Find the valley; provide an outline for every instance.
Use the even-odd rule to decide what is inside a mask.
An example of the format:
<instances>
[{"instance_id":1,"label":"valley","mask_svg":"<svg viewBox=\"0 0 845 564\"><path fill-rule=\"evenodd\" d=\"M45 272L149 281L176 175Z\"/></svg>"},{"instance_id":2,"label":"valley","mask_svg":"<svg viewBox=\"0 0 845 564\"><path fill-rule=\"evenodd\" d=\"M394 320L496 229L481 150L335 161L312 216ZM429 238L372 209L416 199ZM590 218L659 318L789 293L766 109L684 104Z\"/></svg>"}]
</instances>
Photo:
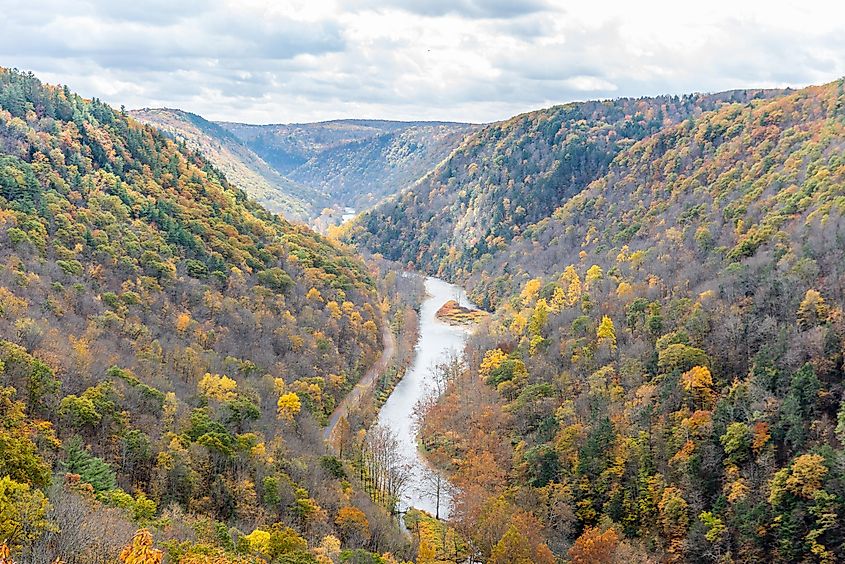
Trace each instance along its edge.
<instances>
[{"instance_id":1,"label":"valley","mask_svg":"<svg viewBox=\"0 0 845 564\"><path fill-rule=\"evenodd\" d=\"M845 559L845 537L837 524L845 512L845 80L798 89L776 88L579 102L542 108L487 125L434 121L349 120L262 125L214 121L177 109L119 110L19 71L0 69L0 540L0 562L243 564L635 562L834 562Z\"/></svg>"},{"instance_id":2,"label":"valley","mask_svg":"<svg viewBox=\"0 0 845 564\"><path fill-rule=\"evenodd\" d=\"M366 209L382 199L412 184L451 153L466 136L480 127L470 124L439 122L397 122L377 120L339 120L319 123L256 125L223 122L214 123L194 114L170 109L145 109L131 112L134 118L157 127L177 139L186 142L190 148L201 150L229 179L270 210L284 215L290 219L308 223L323 232L350 219L356 210Z\"/></svg>"}]
</instances>

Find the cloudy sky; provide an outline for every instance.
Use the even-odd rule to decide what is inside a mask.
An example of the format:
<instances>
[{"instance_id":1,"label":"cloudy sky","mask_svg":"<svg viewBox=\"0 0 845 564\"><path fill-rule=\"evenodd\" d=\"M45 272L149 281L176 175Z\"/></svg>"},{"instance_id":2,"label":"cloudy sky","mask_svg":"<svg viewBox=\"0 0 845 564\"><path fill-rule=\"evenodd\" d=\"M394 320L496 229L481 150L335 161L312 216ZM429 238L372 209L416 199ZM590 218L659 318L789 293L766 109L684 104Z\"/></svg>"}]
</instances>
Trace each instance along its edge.
<instances>
[{"instance_id":1,"label":"cloudy sky","mask_svg":"<svg viewBox=\"0 0 845 564\"><path fill-rule=\"evenodd\" d=\"M347 117L399 119L443 119L482 122L497 120L528 110L573 100L765 86L799 86L830 81L845 75L845 1L711 0L701 1L505 0L0 0L0 65L34 71L45 81L66 84L81 94L131 108L168 106L190 110L212 119L259 123L309 121Z\"/></svg>"}]
</instances>

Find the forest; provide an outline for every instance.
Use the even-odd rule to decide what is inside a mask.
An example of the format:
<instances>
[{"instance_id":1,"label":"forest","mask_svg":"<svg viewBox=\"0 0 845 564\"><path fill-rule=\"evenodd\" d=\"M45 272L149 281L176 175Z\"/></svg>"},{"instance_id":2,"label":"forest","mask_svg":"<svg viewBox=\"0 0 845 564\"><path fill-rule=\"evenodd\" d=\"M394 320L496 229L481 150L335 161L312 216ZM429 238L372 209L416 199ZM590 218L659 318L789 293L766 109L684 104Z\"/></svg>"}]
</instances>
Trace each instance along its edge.
<instances>
[{"instance_id":1,"label":"forest","mask_svg":"<svg viewBox=\"0 0 845 564\"><path fill-rule=\"evenodd\" d=\"M239 188L269 211L284 215L287 219L302 221L315 214L314 206L327 205L328 195L295 182L284 176L226 129L195 114L175 109L143 109L129 112L130 116L143 123L150 125L184 143L188 149L200 152L212 164L223 173L228 181Z\"/></svg>"},{"instance_id":2,"label":"forest","mask_svg":"<svg viewBox=\"0 0 845 564\"><path fill-rule=\"evenodd\" d=\"M469 341L462 369L453 371L444 397L425 412L422 439L431 460L447 472L458 490L452 524L466 539L475 558L488 562L750 562L837 562L845 558L845 540L839 523L845 511L845 410L843 406L845 190L845 83L839 82L732 102L692 115L620 150L600 175L539 220L524 227L496 252L473 259L454 247L427 246L437 214L448 214L458 224L465 207L440 207L440 198L463 185L459 170L442 169L432 181L442 186L429 209L414 207L425 199L425 183L359 218L348 234L382 250L381 237L413 242L390 255L464 283L476 302L494 312ZM520 173L535 160L476 163L499 179ZM423 228L389 219L405 214L423 219ZM574 153L564 148L556 157L555 171ZM524 134L525 139L541 138L541 129ZM482 225L495 231L507 221Z\"/></svg>"},{"instance_id":3,"label":"forest","mask_svg":"<svg viewBox=\"0 0 845 564\"><path fill-rule=\"evenodd\" d=\"M845 558L845 314L845 80L798 90L749 90L566 104L482 126L349 120L298 127L215 124L186 113L147 115L143 124L126 111L41 82L31 73L0 69L0 562L58 564L465 563L840 562ZM375 424L378 411L414 360L424 290L422 272L462 285L483 313L446 301L438 316L473 326L466 349L431 368L435 392L416 406L418 438L438 494L447 488L452 507L446 520L416 509L396 514L409 475L391 430ZM259 162L297 172L324 191L352 194L356 181L375 188L357 196L376 205L326 236L267 211L244 190L273 190ZM380 361L387 367L362 388Z\"/></svg>"},{"instance_id":4,"label":"forest","mask_svg":"<svg viewBox=\"0 0 845 564\"><path fill-rule=\"evenodd\" d=\"M383 299L385 283L356 256L302 226L291 224L252 202L202 156L110 106L43 83L29 73L0 69L0 426L0 560L20 562L233 562L333 562L342 557L388 561L379 555L407 547L386 509L378 504L324 447L320 429L331 410L379 355L381 330L394 306Z\"/></svg>"}]
</instances>

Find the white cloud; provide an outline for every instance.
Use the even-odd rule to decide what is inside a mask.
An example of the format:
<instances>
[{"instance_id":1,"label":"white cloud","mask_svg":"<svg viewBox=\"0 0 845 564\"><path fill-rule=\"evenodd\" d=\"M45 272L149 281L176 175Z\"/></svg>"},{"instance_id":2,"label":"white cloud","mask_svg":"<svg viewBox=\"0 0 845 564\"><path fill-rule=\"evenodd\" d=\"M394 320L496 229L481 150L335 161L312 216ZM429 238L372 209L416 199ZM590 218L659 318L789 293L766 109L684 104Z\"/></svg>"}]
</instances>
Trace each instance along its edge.
<instances>
[{"instance_id":1,"label":"white cloud","mask_svg":"<svg viewBox=\"0 0 845 564\"><path fill-rule=\"evenodd\" d=\"M799 86L833 80L845 74L845 4L825 1L712 0L694 4L663 1L463 0L85 0L80 2L0 0L0 65L31 70L47 81L65 83L86 96L97 96L116 105L180 107L214 119L266 122L304 121L348 117L490 121L551 104L590 98L633 96L765 86Z\"/></svg>"}]
</instances>

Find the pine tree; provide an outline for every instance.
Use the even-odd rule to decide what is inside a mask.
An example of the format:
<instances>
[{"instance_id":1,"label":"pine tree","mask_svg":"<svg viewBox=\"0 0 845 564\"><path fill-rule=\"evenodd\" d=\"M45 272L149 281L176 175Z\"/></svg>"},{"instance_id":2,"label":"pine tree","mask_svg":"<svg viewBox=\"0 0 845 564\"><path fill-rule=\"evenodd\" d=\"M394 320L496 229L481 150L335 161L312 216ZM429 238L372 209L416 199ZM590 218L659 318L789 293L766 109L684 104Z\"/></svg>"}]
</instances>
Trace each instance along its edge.
<instances>
[{"instance_id":1,"label":"pine tree","mask_svg":"<svg viewBox=\"0 0 845 564\"><path fill-rule=\"evenodd\" d=\"M117 488L116 476L110 465L101 459L90 454L85 448L80 437L76 436L67 442L65 446L66 458L61 465L64 472L78 474L83 481L91 485L96 492L113 490Z\"/></svg>"}]
</instances>

